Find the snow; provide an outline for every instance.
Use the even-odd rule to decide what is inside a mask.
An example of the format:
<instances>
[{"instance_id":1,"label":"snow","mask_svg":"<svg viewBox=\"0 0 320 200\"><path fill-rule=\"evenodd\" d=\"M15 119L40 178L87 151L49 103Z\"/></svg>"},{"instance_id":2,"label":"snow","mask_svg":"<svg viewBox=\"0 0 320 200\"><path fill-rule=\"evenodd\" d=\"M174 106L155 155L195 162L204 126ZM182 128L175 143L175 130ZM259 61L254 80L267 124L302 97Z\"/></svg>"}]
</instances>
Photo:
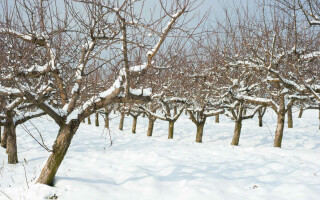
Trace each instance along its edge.
<instances>
[{"instance_id":1,"label":"snow","mask_svg":"<svg viewBox=\"0 0 320 200\"><path fill-rule=\"evenodd\" d=\"M285 129L283 141L283 148L272 148L273 136L276 125L276 115L270 109L264 118L264 124L262 128L258 127L256 118L247 120L243 124L240 146L234 147L230 145L232 138L234 123L225 116L221 116L219 124L214 123L214 118L207 119L204 132L203 143L195 143L196 126L183 113L175 125L174 139L168 141L167 136L168 123L160 120L155 121L153 137L146 136L148 122L146 118L138 117L137 134L131 134L132 117L126 117L124 131L118 131L119 115L111 114L110 129L113 145L110 146L108 130L103 128L103 118L100 116L100 127L85 124L81 125L57 174L53 187L33 183L39 175L43 165L50 153L44 150L18 125L17 130L19 164L14 165L6 164L7 157L4 149L0 147L0 199L7 199L3 193L7 194L12 199L44 199L57 195L59 200L100 199L214 199L235 199L252 200L261 199L316 200L320 199L320 132L318 128L318 111L313 110L305 111L301 119L297 119L298 110L294 114L294 129ZM31 120L43 135L45 143L49 148L53 144L58 128L48 116ZM34 136L39 137L35 128L27 122L25 124ZM24 174L24 166L26 171L26 178Z\"/></svg>"}]
</instances>

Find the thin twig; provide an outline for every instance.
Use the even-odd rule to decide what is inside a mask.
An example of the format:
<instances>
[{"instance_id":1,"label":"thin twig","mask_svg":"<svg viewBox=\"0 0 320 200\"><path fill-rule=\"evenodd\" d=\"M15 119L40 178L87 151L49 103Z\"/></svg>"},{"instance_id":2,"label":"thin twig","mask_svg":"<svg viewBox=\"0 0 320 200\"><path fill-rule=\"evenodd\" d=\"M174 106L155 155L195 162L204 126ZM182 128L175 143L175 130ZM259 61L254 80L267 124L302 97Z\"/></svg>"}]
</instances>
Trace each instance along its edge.
<instances>
[{"instance_id":1,"label":"thin twig","mask_svg":"<svg viewBox=\"0 0 320 200\"><path fill-rule=\"evenodd\" d=\"M24 169L25 178L28 189L29 189L29 187L27 177L26 170L24 164L22 162L22 165Z\"/></svg>"},{"instance_id":2,"label":"thin twig","mask_svg":"<svg viewBox=\"0 0 320 200\"><path fill-rule=\"evenodd\" d=\"M12 200L12 198L11 198L5 193L1 190L0 191L1 193L5 195L8 199Z\"/></svg>"}]
</instances>

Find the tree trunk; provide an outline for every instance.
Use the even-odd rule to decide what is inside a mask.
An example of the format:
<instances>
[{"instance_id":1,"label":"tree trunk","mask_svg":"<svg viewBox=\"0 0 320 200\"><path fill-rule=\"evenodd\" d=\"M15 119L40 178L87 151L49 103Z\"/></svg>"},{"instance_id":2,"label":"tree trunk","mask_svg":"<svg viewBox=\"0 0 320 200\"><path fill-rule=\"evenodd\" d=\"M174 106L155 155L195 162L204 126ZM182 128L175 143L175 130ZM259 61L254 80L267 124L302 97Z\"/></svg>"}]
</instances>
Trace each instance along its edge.
<instances>
[{"instance_id":1,"label":"tree trunk","mask_svg":"<svg viewBox=\"0 0 320 200\"><path fill-rule=\"evenodd\" d=\"M216 115L215 116L215 123L219 123L219 114L218 114Z\"/></svg>"},{"instance_id":2,"label":"tree trunk","mask_svg":"<svg viewBox=\"0 0 320 200\"><path fill-rule=\"evenodd\" d=\"M8 163L10 164L14 164L18 163L17 149L16 136L16 132L14 124L12 119L7 121L7 145L6 143L7 147L6 149L8 156Z\"/></svg>"},{"instance_id":3,"label":"tree trunk","mask_svg":"<svg viewBox=\"0 0 320 200\"><path fill-rule=\"evenodd\" d=\"M82 123L85 123L85 119L84 120L83 118Z\"/></svg>"},{"instance_id":4,"label":"tree trunk","mask_svg":"<svg viewBox=\"0 0 320 200\"><path fill-rule=\"evenodd\" d=\"M1 141L1 147L6 148L7 140L7 130L6 126L4 126L3 133Z\"/></svg>"},{"instance_id":5,"label":"tree trunk","mask_svg":"<svg viewBox=\"0 0 320 200\"><path fill-rule=\"evenodd\" d=\"M292 108L290 107L289 106L287 111L288 119L288 128L293 128L293 124L292 113Z\"/></svg>"},{"instance_id":6,"label":"tree trunk","mask_svg":"<svg viewBox=\"0 0 320 200\"><path fill-rule=\"evenodd\" d=\"M0 126L0 145L1 143L2 130L1 125Z\"/></svg>"},{"instance_id":7,"label":"tree trunk","mask_svg":"<svg viewBox=\"0 0 320 200\"><path fill-rule=\"evenodd\" d=\"M202 139L204 126L205 123L203 122L200 123L198 123L196 124L197 128L196 141L196 142L201 143L202 143Z\"/></svg>"},{"instance_id":8,"label":"tree trunk","mask_svg":"<svg viewBox=\"0 0 320 200\"><path fill-rule=\"evenodd\" d=\"M151 118L149 118L149 123L147 132L147 136L151 137L153 133L154 122L155 120Z\"/></svg>"},{"instance_id":9,"label":"tree trunk","mask_svg":"<svg viewBox=\"0 0 320 200\"><path fill-rule=\"evenodd\" d=\"M169 128L168 139L173 139L174 125L175 122L173 121L169 121Z\"/></svg>"},{"instance_id":10,"label":"tree trunk","mask_svg":"<svg viewBox=\"0 0 320 200\"><path fill-rule=\"evenodd\" d=\"M235 124L234 133L231 145L233 145L238 146L240 138L241 131L242 125L242 118L240 117L239 119L235 121Z\"/></svg>"},{"instance_id":11,"label":"tree trunk","mask_svg":"<svg viewBox=\"0 0 320 200\"><path fill-rule=\"evenodd\" d=\"M90 126L91 122L91 119L89 115L88 119L88 123Z\"/></svg>"},{"instance_id":12,"label":"tree trunk","mask_svg":"<svg viewBox=\"0 0 320 200\"><path fill-rule=\"evenodd\" d=\"M143 118L145 118L145 112L143 112L142 115Z\"/></svg>"},{"instance_id":13,"label":"tree trunk","mask_svg":"<svg viewBox=\"0 0 320 200\"><path fill-rule=\"evenodd\" d=\"M68 124L66 124L60 127L59 132L59 133L53 146L53 151L52 153L48 159L38 179L37 178L37 183L40 183L52 186L54 179L55 176L60 165L66 154L69 147L74 134L75 134L79 126L79 124L77 121L73 120Z\"/></svg>"},{"instance_id":14,"label":"tree trunk","mask_svg":"<svg viewBox=\"0 0 320 200\"><path fill-rule=\"evenodd\" d=\"M300 109L299 113L298 118L301 118L303 114L303 108L300 108Z\"/></svg>"},{"instance_id":15,"label":"tree trunk","mask_svg":"<svg viewBox=\"0 0 320 200\"><path fill-rule=\"evenodd\" d=\"M133 133L135 134L136 133L136 129L137 121L138 116L134 116L133 119L132 132Z\"/></svg>"},{"instance_id":16,"label":"tree trunk","mask_svg":"<svg viewBox=\"0 0 320 200\"><path fill-rule=\"evenodd\" d=\"M285 119L285 114L284 101L285 100L281 101L279 111L277 118L277 126L275 134L274 147L278 147L281 148L281 146L283 135Z\"/></svg>"},{"instance_id":17,"label":"tree trunk","mask_svg":"<svg viewBox=\"0 0 320 200\"><path fill-rule=\"evenodd\" d=\"M105 118L105 128L109 128L109 113L106 113Z\"/></svg>"},{"instance_id":18,"label":"tree trunk","mask_svg":"<svg viewBox=\"0 0 320 200\"><path fill-rule=\"evenodd\" d=\"M259 127L262 127L263 125L263 117L260 115L258 115L259 125Z\"/></svg>"},{"instance_id":19,"label":"tree trunk","mask_svg":"<svg viewBox=\"0 0 320 200\"><path fill-rule=\"evenodd\" d=\"M189 114L188 113L188 111L186 107L185 109L185 115Z\"/></svg>"},{"instance_id":20,"label":"tree trunk","mask_svg":"<svg viewBox=\"0 0 320 200\"><path fill-rule=\"evenodd\" d=\"M99 114L97 111L95 114L95 126L97 126L98 128L99 124Z\"/></svg>"},{"instance_id":21,"label":"tree trunk","mask_svg":"<svg viewBox=\"0 0 320 200\"><path fill-rule=\"evenodd\" d=\"M123 126L124 122L125 114L124 112L121 112L121 114L119 126L119 130L123 130Z\"/></svg>"}]
</instances>

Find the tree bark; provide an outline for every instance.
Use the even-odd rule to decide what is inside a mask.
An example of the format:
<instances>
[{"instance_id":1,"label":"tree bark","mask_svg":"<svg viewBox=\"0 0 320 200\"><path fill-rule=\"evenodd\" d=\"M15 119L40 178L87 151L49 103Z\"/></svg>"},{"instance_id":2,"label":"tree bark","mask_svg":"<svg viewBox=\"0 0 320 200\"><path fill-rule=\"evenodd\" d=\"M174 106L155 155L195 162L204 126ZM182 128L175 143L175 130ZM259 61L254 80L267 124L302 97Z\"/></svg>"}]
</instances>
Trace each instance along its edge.
<instances>
[{"instance_id":1,"label":"tree bark","mask_svg":"<svg viewBox=\"0 0 320 200\"><path fill-rule=\"evenodd\" d=\"M91 120L89 115L88 120L88 121L89 126L91 124Z\"/></svg>"},{"instance_id":2,"label":"tree bark","mask_svg":"<svg viewBox=\"0 0 320 200\"><path fill-rule=\"evenodd\" d=\"M259 126L260 127L264 126L263 125L263 117L259 115L258 114Z\"/></svg>"},{"instance_id":3,"label":"tree bark","mask_svg":"<svg viewBox=\"0 0 320 200\"><path fill-rule=\"evenodd\" d=\"M109 113L106 113L105 118L105 128L109 128Z\"/></svg>"},{"instance_id":4,"label":"tree bark","mask_svg":"<svg viewBox=\"0 0 320 200\"><path fill-rule=\"evenodd\" d=\"M98 128L99 124L99 114L97 111L95 114L95 126L97 126Z\"/></svg>"},{"instance_id":5,"label":"tree bark","mask_svg":"<svg viewBox=\"0 0 320 200\"><path fill-rule=\"evenodd\" d=\"M175 122L173 121L169 121L169 126L168 139L173 139L174 125Z\"/></svg>"},{"instance_id":6,"label":"tree bark","mask_svg":"<svg viewBox=\"0 0 320 200\"><path fill-rule=\"evenodd\" d=\"M1 141L1 147L6 148L7 140L7 129L5 125L4 127Z\"/></svg>"},{"instance_id":7,"label":"tree bark","mask_svg":"<svg viewBox=\"0 0 320 200\"><path fill-rule=\"evenodd\" d=\"M7 145L6 151L8 155L8 163L10 164L14 164L18 163L17 149L16 136L16 132L13 120L12 118L11 120L7 120L7 125L6 123L7 129L7 142L6 147Z\"/></svg>"},{"instance_id":8,"label":"tree bark","mask_svg":"<svg viewBox=\"0 0 320 200\"><path fill-rule=\"evenodd\" d=\"M241 118L237 120L236 119L235 124L234 133L231 145L233 145L238 146L240 138L241 131L242 125L242 118Z\"/></svg>"},{"instance_id":9,"label":"tree bark","mask_svg":"<svg viewBox=\"0 0 320 200\"><path fill-rule=\"evenodd\" d=\"M66 124L60 127L59 132L59 133L53 146L53 151L49 158L48 159L38 179L37 178L37 183L40 183L52 186L53 184L54 178L60 165L66 154L69 147L74 134L75 134L79 126L79 122L75 120L73 120L68 124Z\"/></svg>"},{"instance_id":10,"label":"tree bark","mask_svg":"<svg viewBox=\"0 0 320 200\"><path fill-rule=\"evenodd\" d=\"M202 143L202 135L203 137L204 124L206 123L202 122L201 123L197 123L196 125L197 127L196 142L201 143Z\"/></svg>"},{"instance_id":11,"label":"tree bark","mask_svg":"<svg viewBox=\"0 0 320 200\"><path fill-rule=\"evenodd\" d=\"M219 121L219 114L218 114L216 115L215 116L215 123L219 123L220 119Z\"/></svg>"},{"instance_id":12,"label":"tree bark","mask_svg":"<svg viewBox=\"0 0 320 200\"><path fill-rule=\"evenodd\" d=\"M285 119L285 115L284 100L282 100L280 104L280 105L277 118L277 126L275 134L274 147L278 147L281 148L282 141L284 128Z\"/></svg>"},{"instance_id":13,"label":"tree bark","mask_svg":"<svg viewBox=\"0 0 320 200\"><path fill-rule=\"evenodd\" d=\"M133 119L132 132L134 135L136 133L136 129L137 121L138 116L134 116Z\"/></svg>"},{"instance_id":14,"label":"tree bark","mask_svg":"<svg viewBox=\"0 0 320 200\"><path fill-rule=\"evenodd\" d=\"M153 133L154 122L155 120L150 117L149 116L149 121L147 133L147 136L151 137Z\"/></svg>"},{"instance_id":15,"label":"tree bark","mask_svg":"<svg viewBox=\"0 0 320 200\"><path fill-rule=\"evenodd\" d=\"M287 111L288 119L288 128L293 128L293 124L292 113L292 108L290 107L289 106Z\"/></svg>"},{"instance_id":16,"label":"tree bark","mask_svg":"<svg viewBox=\"0 0 320 200\"><path fill-rule=\"evenodd\" d=\"M123 130L123 126L124 122L125 114L124 112L121 112L121 114L119 126L119 130Z\"/></svg>"},{"instance_id":17,"label":"tree bark","mask_svg":"<svg viewBox=\"0 0 320 200\"><path fill-rule=\"evenodd\" d=\"M298 118L301 118L303 114L303 108L300 108Z\"/></svg>"}]
</instances>

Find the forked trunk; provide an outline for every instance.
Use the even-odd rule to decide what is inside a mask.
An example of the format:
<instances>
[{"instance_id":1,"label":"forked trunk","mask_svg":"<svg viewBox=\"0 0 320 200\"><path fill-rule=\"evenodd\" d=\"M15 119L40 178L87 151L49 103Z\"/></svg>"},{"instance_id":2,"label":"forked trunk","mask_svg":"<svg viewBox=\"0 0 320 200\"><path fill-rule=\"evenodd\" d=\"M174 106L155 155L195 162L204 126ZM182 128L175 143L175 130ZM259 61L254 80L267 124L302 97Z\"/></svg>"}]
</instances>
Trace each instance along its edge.
<instances>
[{"instance_id":1,"label":"forked trunk","mask_svg":"<svg viewBox=\"0 0 320 200\"><path fill-rule=\"evenodd\" d=\"M174 121L169 121L169 128L168 139L173 139L174 125Z\"/></svg>"},{"instance_id":2,"label":"forked trunk","mask_svg":"<svg viewBox=\"0 0 320 200\"><path fill-rule=\"evenodd\" d=\"M287 116L288 114L288 128L293 128L293 124L292 113L292 108L290 107L288 107Z\"/></svg>"},{"instance_id":3,"label":"forked trunk","mask_svg":"<svg viewBox=\"0 0 320 200\"><path fill-rule=\"evenodd\" d=\"M283 135L285 120L285 114L284 103L283 101L281 105L280 103L280 107L279 112L277 118L277 126L275 134L274 147L280 147L281 149L281 146Z\"/></svg>"},{"instance_id":4,"label":"forked trunk","mask_svg":"<svg viewBox=\"0 0 320 200\"><path fill-rule=\"evenodd\" d=\"M135 135L136 131L137 119L139 117L135 116L133 118L132 133L134 133Z\"/></svg>"},{"instance_id":5,"label":"forked trunk","mask_svg":"<svg viewBox=\"0 0 320 200\"><path fill-rule=\"evenodd\" d=\"M121 114L119 126L119 130L123 130L123 126L124 122L125 114L124 112L121 112Z\"/></svg>"},{"instance_id":6,"label":"forked trunk","mask_svg":"<svg viewBox=\"0 0 320 200\"><path fill-rule=\"evenodd\" d=\"M303 114L303 108L300 108L300 109L299 113L298 118L301 118Z\"/></svg>"},{"instance_id":7,"label":"forked trunk","mask_svg":"<svg viewBox=\"0 0 320 200\"><path fill-rule=\"evenodd\" d=\"M218 114L216 115L215 116L215 123L219 123L219 116L221 115Z\"/></svg>"},{"instance_id":8,"label":"forked trunk","mask_svg":"<svg viewBox=\"0 0 320 200\"><path fill-rule=\"evenodd\" d=\"M203 135L204 125L206 123L202 122L201 123L197 123L196 125L197 127L196 142L201 143L202 143L202 139Z\"/></svg>"},{"instance_id":9,"label":"forked trunk","mask_svg":"<svg viewBox=\"0 0 320 200\"><path fill-rule=\"evenodd\" d=\"M147 131L147 136L151 137L153 133L154 122L155 120L151 118L149 118L148 130Z\"/></svg>"},{"instance_id":10,"label":"forked trunk","mask_svg":"<svg viewBox=\"0 0 320 200\"><path fill-rule=\"evenodd\" d=\"M49 158L48 159L38 179L37 178L37 183L40 183L53 186L52 185L54 180L54 178L60 165L66 154L69 147L74 134L75 134L77 129L78 129L79 124L77 121L73 120L68 124L66 124L60 127L59 132L59 133L53 146L53 151Z\"/></svg>"},{"instance_id":11,"label":"forked trunk","mask_svg":"<svg viewBox=\"0 0 320 200\"><path fill-rule=\"evenodd\" d=\"M1 147L6 148L7 140L7 129L5 125L3 131L3 132L1 140Z\"/></svg>"},{"instance_id":12,"label":"forked trunk","mask_svg":"<svg viewBox=\"0 0 320 200\"><path fill-rule=\"evenodd\" d=\"M97 126L98 128L99 124L99 115L97 111L95 114L95 126Z\"/></svg>"},{"instance_id":13,"label":"forked trunk","mask_svg":"<svg viewBox=\"0 0 320 200\"><path fill-rule=\"evenodd\" d=\"M241 118L237 120L236 119L235 124L234 133L231 145L233 145L238 146L240 138L241 131L242 125L242 118Z\"/></svg>"}]
</instances>

